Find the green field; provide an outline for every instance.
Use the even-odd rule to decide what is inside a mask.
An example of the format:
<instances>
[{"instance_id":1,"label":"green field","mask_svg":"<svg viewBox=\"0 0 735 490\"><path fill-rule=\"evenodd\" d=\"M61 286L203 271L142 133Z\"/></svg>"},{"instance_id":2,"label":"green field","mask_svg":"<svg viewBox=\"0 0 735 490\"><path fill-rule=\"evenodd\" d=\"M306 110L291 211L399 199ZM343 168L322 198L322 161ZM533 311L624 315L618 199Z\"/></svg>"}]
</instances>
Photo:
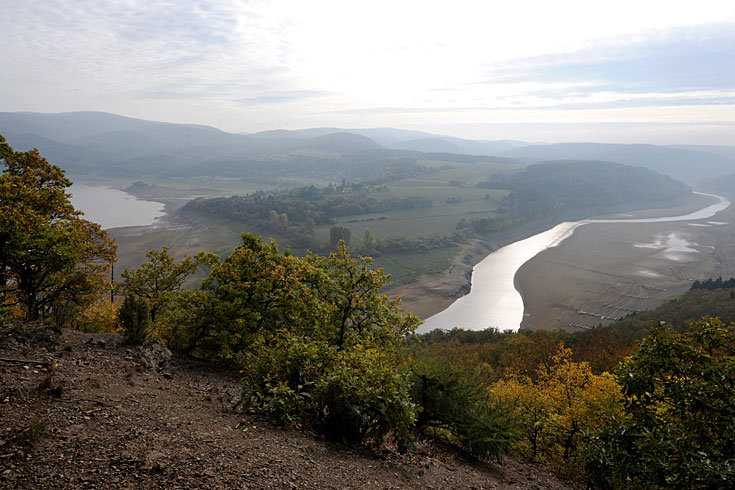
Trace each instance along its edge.
<instances>
[{"instance_id":1,"label":"green field","mask_svg":"<svg viewBox=\"0 0 735 490\"><path fill-rule=\"evenodd\" d=\"M383 254L374 258L374 266L383 268L385 272L391 275L388 286L393 287L412 283L416 281L420 276L428 274L438 274L448 269L452 262L452 260L459 250L459 247L449 247L440 249L421 252L411 252L388 254Z\"/></svg>"},{"instance_id":2,"label":"green field","mask_svg":"<svg viewBox=\"0 0 735 490\"><path fill-rule=\"evenodd\" d=\"M460 185L451 185L447 179L439 179L435 173L428 177L404 179L388 184L388 192L372 193L376 199L397 198L405 198L417 196L429 199L433 202L432 207L408 209L396 209L380 213L345 216L338 218L338 223L349 228L355 236L362 237L365 229L369 228L377 238L431 234L447 235L455 231L457 223L463 218L493 216L498 206L499 200L510 192L504 190L482 189ZM493 168L485 163L485 180ZM320 232L328 237L329 226Z\"/></svg>"}]
</instances>

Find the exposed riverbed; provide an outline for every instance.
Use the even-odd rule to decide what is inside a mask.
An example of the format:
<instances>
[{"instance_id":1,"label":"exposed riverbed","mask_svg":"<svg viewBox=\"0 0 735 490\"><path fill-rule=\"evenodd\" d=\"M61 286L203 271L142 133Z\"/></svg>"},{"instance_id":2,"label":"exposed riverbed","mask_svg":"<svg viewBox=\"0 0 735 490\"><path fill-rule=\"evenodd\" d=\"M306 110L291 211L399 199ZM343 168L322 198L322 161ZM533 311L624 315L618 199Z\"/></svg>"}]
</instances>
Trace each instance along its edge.
<instances>
[{"instance_id":1,"label":"exposed riverbed","mask_svg":"<svg viewBox=\"0 0 735 490\"><path fill-rule=\"evenodd\" d=\"M699 220L709 218L728 207L730 203L727 199L717 196L710 196L717 201L692 213L673 216L600 220L585 220L561 223L546 231L503 247L487 256L474 267L470 293L456 300L450 307L427 319L418 331L424 332L438 328L449 329L456 327L477 330L493 327L504 329L518 330L524 318L524 299L516 289L515 278L518 271L523 265L543 251L557 246L571 236L579 227L587 225L599 225L657 223L662 223ZM653 270L644 270L643 275L653 276L658 273ZM553 283L545 287L554 288ZM543 279L554 281L553 277ZM678 236L671 238L676 241Z\"/></svg>"}]
</instances>

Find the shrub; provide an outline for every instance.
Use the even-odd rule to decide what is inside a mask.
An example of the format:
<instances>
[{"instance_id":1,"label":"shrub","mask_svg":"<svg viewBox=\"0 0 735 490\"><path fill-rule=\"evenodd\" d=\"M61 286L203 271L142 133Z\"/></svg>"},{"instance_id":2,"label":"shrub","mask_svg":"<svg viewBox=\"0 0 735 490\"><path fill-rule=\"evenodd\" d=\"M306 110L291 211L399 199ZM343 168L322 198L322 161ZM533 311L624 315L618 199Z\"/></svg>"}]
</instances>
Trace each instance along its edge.
<instances>
[{"instance_id":1,"label":"shrub","mask_svg":"<svg viewBox=\"0 0 735 490\"><path fill-rule=\"evenodd\" d=\"M91 332L95 333L104 332L113 332L117 331L119 327L118 316L118 306L114 302L107 300L102 300L91 304L77 316L76 321L77 328L86 332Z\"/></svg>"},{"instance_id":2,"label":"shrub","mask_svg":"<svg viewBox=\"0 0 735 490\"><path fill-rule=\"evenodd\" d=\"M220 346L212 337L211 330L214 314L212 310L211 301L207 294L200 290L189 289L175 292L167 304L160 310L153 328L155 334L161 338L172 351L185 354L204 359L218 360Z\"/></svg>"},{"instance_id":3,"label":"shrub","mask_svg":"<svg viewBox=\"0 0 735 490\"><path fill-rule=\"evenodd\" d=\"M423 359L412 367L412 381L411 398L417 406L417 414L416 429L421 432L432 431L447 434L449 439L457 442L471 454L480 459L493 459L500 461L515 437L505 408L490 395L479 380L470 377L448 363L431 359Z\"/></svg>"},{"instance_id":4,"label":"shrub","mask_svg":"<svg viewBox=\"0 0 735 490\"><path fill-rule=\"evenodd\" d=\"M350 442L371 441L378 443L391 433L402 448L410 442L410 429L414 416L403 357L407 338L419 323L419 319L400 310L397 299L389 299L379 291L388 279L382 270L370 269L370 259L353 259L342 241L337 252L325 257L311 254L301 258L279 251L276 242L266 244L257 236L244 232L241 244L225 260L211 254L200 254L196 259L211 270L200 290L174 291L160 312L154 327L172 348L228 366L240 368L243 378L242 402L259 409L274 422L286 424L299 420L320 429L329 436Z\"/></svg>"},{"instance_id":5,"label":"shrub","mask_svg":"<svg viewBox=\"0 0 735 490\"><path fill-rule=\"evenodd\" d=\"M120 309L118 317L119 324L123 331L124 337L127 343L134 345L142 345L148 336L149 324L149 313L146 301L133 295L125 296L123 304Z\"/></svg>"},{"instance_id":6,"label":"shrub","mask_svg":"<svg viewBox=\"0 0 735 490\"><path fill-rule=\"evenodd\" d=\"M299 420L308 421L332 439L353 443L368 441L379 443L391 433L401 448L406 448L411 439L410 431L414 418L414 410L408 394L408 383L406 373L397 363L393 353L360 346L347 350L338 348L330 342L299 335L284 329L267 341L264 334L255 339L252 349L244 358L243 383L243 399L258 408L275 423L286 424Z\"/></svg>"},{"instance_id":7,"label":"shrub","mask_svg":"<svg viewBox=\"0 0 735 490\"><path fill-rule=\"evenodd\" d=\"M732 393L735 382L735 326L724 327L718 319L704 319L692 324L690 332L675 335L666 327L658 327L641 344L638 350L622 364L618 378L623 390L624 416L615 418L594 434L585 453L585 470L589 484L598 488L664 488L732 488L735 476L735 398Z\"/></svg>"}]
</instances>

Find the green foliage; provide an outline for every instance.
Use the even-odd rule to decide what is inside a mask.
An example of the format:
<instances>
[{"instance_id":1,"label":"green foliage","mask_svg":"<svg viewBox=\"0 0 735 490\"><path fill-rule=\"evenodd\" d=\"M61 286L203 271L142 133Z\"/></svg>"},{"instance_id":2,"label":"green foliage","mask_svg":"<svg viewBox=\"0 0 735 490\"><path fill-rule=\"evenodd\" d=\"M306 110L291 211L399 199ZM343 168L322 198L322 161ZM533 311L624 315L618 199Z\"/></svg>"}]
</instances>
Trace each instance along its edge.
<instances>
[{"instance_id":1,"label":"green foliage","mask_svg":"<svg viewBox=\"0 0 735 490\"><path fill-rule=\"evenodd\" d=\"M735 288L735 278L723 280L721 276L716 279L710 278L702 281L696 280L692 285L690 290L702 289L706 290L725 289L730 289Z\"/></svg>"},{"instance_id":2,"label":"green foliage","mask_svg":"<svg viewBox=\"0 0 735 490\"><path fill-rule=\"evenodd\" d=\"M369 440L377 443L390 433L402 447L409 443L414 411L408 392L409 386L403 356L406 339L420 321L399 309L397 301L379 293L387 278L381 270L370 269L370 259L353 259L343 244L329 256L308 255L300 258L286 252L280 253L275 242L265 243L257 236L245 232L240 245L225 259L204 252L196 258L211 271L199 290L178 291L161 311L154 328L174 349L240 368L243 376L243 401L258 408L275 422L288 423L298 420L310 423L332 437L352 442Z\"/></svg>"},{"instance_id":3,"label":"green foliage","mask_svg":"<svg viewBox=\"0 0 735 490\"><path fill-rule=\"evenodd\" d=\"M349 228L342 226L332 226L330 229L330 245L332 249L337 249L341 241L348 245L350 241L351 235L351 231Z\"/></svg>"},{"instance_id":4,"label":"green foliage","mask_svg":"<svg viewBox=\"0 0 735 490\"><path fill-rule=\"evenodd\" d=\"M220 347L213 332L213 324L217 317L214 307L215 302L206 292L194 289L187 289L175 292L159 312L153 329L157 336L164 340L171 350L196 357L221 360L219 353Z\"/></svg>"},{"instance_id":5,"label":"green foliage","mask_svg":"<svg viewBox=\"0 0 735 490\"><path fill-rule=\"evenodd\" d=\"M426 252L426 251L455 246L465 241L467 237L465 232L455 232L450 235L428 235L387 237L379 240L374 241L375 248L382 253L398 253L416 251Z\"/></svg>"},{"instance_id":6,"label":"green foliage","mask_svg":"<svg viewBox=\"0 0 735 490\"><path fill-rule=\"evenodd\" d=\"M139 297L132 295L128 295L125 299L118 313L118 320L126 342L132 345L142 345L148 337L150 320L148 307L145 301Z\"/></svg>"},{"instance_id":7,"label":"green foliage","mask_svg":"<svg viewBox=\"0 0 735 490\"><path fill-rule=\"evenodd\" d=\"M699 320L687 333L675 334L665 327L657 328L641 344L640 348L620 367L619 378L623 393L625 416L614 419L591 439L586 456L586 470L589 483L598 488L649 487L704 488L731 488L735 477L735 395L735 326L724 327L717 318Z\"/></svg>"},{"instance_id":8,"label":"green foliage","mask_svg":"<svg viewBox=\"0 0 735 490\"><path fill-rule=\"evenodd\" d=\"M28 319L52 316L60 323L68 320L72 312L87 305L106 284L106 272L108 265L115 257L115 244L99 226L81 218L82 213L74 209L66 190L71 184L59 167L51 164L41 157L37 150L14 152L2 139L0 143L2 153L0 183L0 303L6 306L21 304Z\"/></svg>"},{"instance_id":9,"label":"green foliage","mask_svg":"<svg viewBox=\"0 0 735 490\"><path fill-rule=\"evenodd\" d=\"M2 135L0 135L0 159L3 159L11 157L14 153L13 149L10 146Z\"/></svg>"},{"instance_id":10,"label":"green foliage","mask_svg":"<svg viewBox=\"0 0 735 490\"><path fill-rule=\"evenodd\" d=\"M531 165L521 172L496 176L486 182L477 185L482 188L511 189L511 193L501 199L499 210L500 216L485 218L476 218L459 223L458 228L469 228L477 233L484 234L500 231L525 222L556 217L561 213L583 210L587 213L598 212L607 209L624 209L670 205L680 202L692 193L685 184L647 169L606 162L592 161L557 161Z\"/></svg>"},{"instance_id":11,"label":"green foliage","mask_svg":"<svg viewBox=\"0 0 735 490\"><path fill-rule=\"evenodd\" d=\"M363 246L365 250L372 250L374 246L376 241L374 236L372 232L369 228L365 228L363 235Z\"/></svg>"},{"instance_id":12,"label":"green foliage","mask_svg":"<svg viewBox=\"0 0 735 490\"><path fill-rule=\"evenodd\" d=\"M120 288L125 295L134 295L145 300L149 308L151 320L155 322L157 313L170 298L172 292L180 290L186 278L194 273L197 268L196 262L191 257L186 257L176 264L175 258L169 255L167 247L163 247L161 251L151 250L145 255L149 260L133 270L125 269L122 274L123 281Z\"/></svg>"},{"instance_id":13,"label":"green foliage","mask_svg":"<svg viewBox=\"0 0 735 490\"><path fill-rule=\"evenodd\" d=\"M500 461L515 437L507 414L508 410L500 404L488 393L480 379L468 375L445 361L430 359L421 359L412 368L412 382L411 397L417 407L416 429L423 432L448 433L450 440L456 441L471 454L481 459L492 459Z\"/></svg>"}]
</instances>

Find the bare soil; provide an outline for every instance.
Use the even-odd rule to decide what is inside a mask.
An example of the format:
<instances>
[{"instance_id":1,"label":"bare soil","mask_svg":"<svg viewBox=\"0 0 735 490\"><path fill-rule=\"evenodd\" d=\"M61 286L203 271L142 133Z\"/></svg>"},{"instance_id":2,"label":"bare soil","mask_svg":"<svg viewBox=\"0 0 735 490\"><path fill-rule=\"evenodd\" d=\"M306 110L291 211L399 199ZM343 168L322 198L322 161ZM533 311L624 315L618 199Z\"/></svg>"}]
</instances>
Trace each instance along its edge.
<instances>
[{"instance_id":1,"label":"bare soil","mask_svg":"<svg viewBox=\"0 0 735 490\"><path fill-rule=\"evenodd\" d=\"M438 442L422 440L408 454L332 443L302 428L278 429L259 419L257 415L232 409L240 390L235 376L202 363L174 357L169 360L158 351L124 345L118 334L90 334L69 330L55 331L39 326L0 330L0 488L429 488L572 488L567 484L537 466L509 460L503 465L482 464Z\"/></svg>"},{"instance_id":2,"label":"bare soil","mask_svg":"<svg viewBox=\"0 0 735 490\"><path fill-rule=\"evenodd\" d=\"M622 317L635 312L653 309L662 303L689 290L693 281L721 276L725 278L735 276L735 251L733 247L735 232L735 210L731 207L714 217L693 222L674 222L635 224L591 224L578 228L573 235L557 247L545 250L522 266L515 277L516 287L523 296L525 311L521 329L562 329L572 332L612 323L612 319ZM689 251L680 253L651 245L672 235L687 241Z\"/></svg>"}]
</instances>

